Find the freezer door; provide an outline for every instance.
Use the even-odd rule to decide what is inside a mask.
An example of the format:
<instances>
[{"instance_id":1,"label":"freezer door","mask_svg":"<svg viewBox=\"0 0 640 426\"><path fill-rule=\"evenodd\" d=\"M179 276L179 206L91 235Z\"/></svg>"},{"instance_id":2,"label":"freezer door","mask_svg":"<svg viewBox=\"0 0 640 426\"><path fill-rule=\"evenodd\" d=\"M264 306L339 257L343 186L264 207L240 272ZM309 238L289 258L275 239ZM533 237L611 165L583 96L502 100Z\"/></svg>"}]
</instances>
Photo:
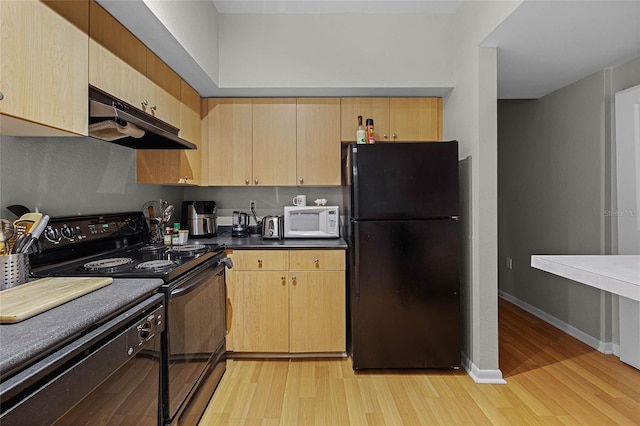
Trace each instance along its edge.
<instances>
[{"instance_id":1,"label":"freezer door","mask_svg":"<svg viewBox=\"0 0 640 426\"><path fill-rule=\"evenodd\" d=\"M353 260L350 283L352 352L354 369L381 368L447 368L460 366L461 336L458 253L458 220L427 220L426 221L354 222L354 235Z\"/></svg>"},{"instance_id":2,"label":"freezer door","mask_svg":"<svg viewBox=\"0 0 640 426\"><path fill-rule=\"evenodd\" d=\"M406 143L389 143L369 145L350 145L350 157L346 163L349 168L350 179L345 179L351 186L352 218L359 220L398 219L412 219L455 216L459 215L458 202L458 146L456 141L450 142Z\"/></svg>"}]
</instances>

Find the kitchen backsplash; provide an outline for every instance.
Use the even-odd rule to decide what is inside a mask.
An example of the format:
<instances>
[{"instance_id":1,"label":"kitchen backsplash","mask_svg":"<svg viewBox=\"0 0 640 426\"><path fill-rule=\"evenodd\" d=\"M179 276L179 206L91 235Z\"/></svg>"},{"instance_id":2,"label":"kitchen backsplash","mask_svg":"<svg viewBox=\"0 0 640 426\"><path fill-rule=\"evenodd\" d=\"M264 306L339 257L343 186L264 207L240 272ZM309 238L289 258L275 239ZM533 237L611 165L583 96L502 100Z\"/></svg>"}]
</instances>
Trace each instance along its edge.
<instances>
[{"instance_id":1,"label":"kitchen backsplash","mask_svg":"<svg viewBox=\"0 0 640 426\"><path fill-rule=\"evenodd\" d=\"M215 200L217 205L218 225L230 225L233 210L241 210L247 213L251 213L249 207L249 200L256 201L256 214L260 218L266 215L282 215L284 206L293 205L292 198L299 194L305 194L307 198L307 205L314 205L314 200L321 198L327 199L327 205L342 205L342 192L340 187L186 187L184 191L184 200Z\"/></svg>"},{"instance_id":2,"label":"kitchen backsplash","mask_svg":"<svg viewBox=\"0 0 640 426\"><path fill-rule=\"evenodd\" d=\"M342 193L339 187L182 187L141 184L136 183L136 165L135 150L86 137L45 138L41 137L15 137L2 135L0 146L0 216L12 220L16 217L5 208L13 204L22 204L33 210L37 209L52 216L130 211L141 209L145 201L156 199L165 199L176 206L176 220L180 220L182 200L216 200L221 225L225 225L226 218L230 218L234 210L240 210L250 213L249 200L256 200L256 213L259 217L283 214L283 206L292 205L292 198L298 194L306 194L308 206L319 198L327 198L327 205L342 205Z\"/></svg>"},{"instance_id":3,"label":"kitchen backsplash","mask_svg":"<svg viewBox=\"0 0 640 426\"><path fill-rule=\"evenodd\" d=\"M144 202L151 199L163 198L174 204L182 201L183 188L137 184L135 171L136 163L134 150L86 137L45 138L41 137L15 137L2 135L0 145L0 216L12 220L16 217L5 208L13 204L23 204L33 211L37 208L42 212L54 216L131 211L141 209Z\"/></svg>"}]
</instances>

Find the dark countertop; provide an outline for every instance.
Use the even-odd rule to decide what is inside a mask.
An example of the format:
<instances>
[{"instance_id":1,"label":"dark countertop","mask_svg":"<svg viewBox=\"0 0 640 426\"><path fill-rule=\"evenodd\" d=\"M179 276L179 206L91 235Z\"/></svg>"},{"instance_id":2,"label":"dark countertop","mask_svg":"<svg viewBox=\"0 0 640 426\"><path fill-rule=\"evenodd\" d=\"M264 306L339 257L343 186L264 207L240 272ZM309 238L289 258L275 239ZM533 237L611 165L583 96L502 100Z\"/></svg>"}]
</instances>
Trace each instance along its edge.
<instances>
[{"instance_id":1,"label":"dark countertop","mask_svg":"<svg viewBox=\"0 0 640 426\"><path fill-rule=\"evenodd\" d=\"M159 279L115 279L111 284L23 321L13 324L0 324L0 376L20 365L49 353L60 345L89 327L153 293L162 285L163 281Z\"/></svg>"},{"instance_id":2,"label":"dark countertop","mask_svg":"<svg viewBox=\"0 0 640 426\"><path fill-rule=\"evenodd\" d=\"M343 238L311 239L304 239L290 238L280 240L268 239L263 240L260 234L243 237L232 237L230 228L218 227L218 236L210 238L199 238L189 237L189 243L218 244L223 244L232 249L347 249L347 243Z\"/></svg>"}]
</instances>

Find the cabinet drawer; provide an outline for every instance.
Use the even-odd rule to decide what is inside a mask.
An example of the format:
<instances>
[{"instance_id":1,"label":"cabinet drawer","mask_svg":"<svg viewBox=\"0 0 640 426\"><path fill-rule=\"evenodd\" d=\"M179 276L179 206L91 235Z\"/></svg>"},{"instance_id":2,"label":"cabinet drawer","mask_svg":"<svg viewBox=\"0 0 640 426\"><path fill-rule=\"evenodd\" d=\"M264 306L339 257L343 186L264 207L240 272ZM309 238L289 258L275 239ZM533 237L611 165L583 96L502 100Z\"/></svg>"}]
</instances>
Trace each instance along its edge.
<instances>
[{"instance_id":1,"label":"cabinet drawer","mask_svg":"<svg viewBox=\"0 0 640 426\"><path fill-rule=\"evenodd\" d=\"M291 250L289 253L289 269L292 270L316 271L329 270L345 270L345 250Z\"/></svg>"},{"instance_id":2,"label":"cabinet drawer","mask_svg":"<svg viewBox=\"0 0 640 426\"><path fill-rule=\"evenodd\" d=\"M288 250L234 250L233 255L234 268L238 270L288 270Z\"/></svg>"}]
</instances>

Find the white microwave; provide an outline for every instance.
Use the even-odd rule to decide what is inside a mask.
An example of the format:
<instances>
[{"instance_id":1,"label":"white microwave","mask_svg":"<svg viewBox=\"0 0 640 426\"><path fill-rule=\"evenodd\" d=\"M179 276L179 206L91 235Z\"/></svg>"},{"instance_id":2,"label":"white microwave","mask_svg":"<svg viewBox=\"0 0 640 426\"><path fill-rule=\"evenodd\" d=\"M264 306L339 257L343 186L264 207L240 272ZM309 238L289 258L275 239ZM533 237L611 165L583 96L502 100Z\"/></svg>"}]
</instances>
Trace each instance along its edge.
<instances>
[{"instance_id":1,"label":"white microwave","mask_svg":"<svg viewBox=\"0 0 640 426\"><path fill-rule=\"evenodd\" d=\"M284 209L284 238L339 238L339 207L335 206L286 206Z\"/></svg>"}]
</instances>

